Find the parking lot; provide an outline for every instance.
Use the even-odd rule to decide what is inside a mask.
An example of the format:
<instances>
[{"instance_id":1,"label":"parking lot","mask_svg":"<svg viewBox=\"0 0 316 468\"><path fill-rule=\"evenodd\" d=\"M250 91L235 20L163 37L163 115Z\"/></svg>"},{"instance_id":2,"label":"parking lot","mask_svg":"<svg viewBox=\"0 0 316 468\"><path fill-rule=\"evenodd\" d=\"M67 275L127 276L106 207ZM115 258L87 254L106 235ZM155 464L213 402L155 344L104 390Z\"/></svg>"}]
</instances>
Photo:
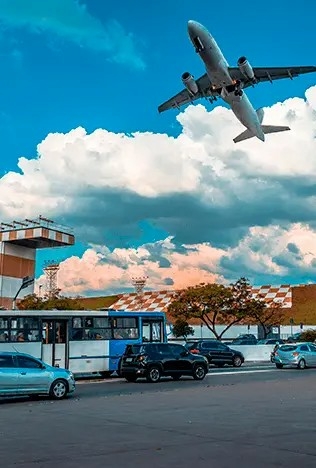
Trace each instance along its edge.
<instances>
[{"instance_id":1,"label":"parking lot","mask_svg":"<svg viewBox=\"0 0 316 468\"><path fill-rule=\"evenodd\" d=\"M130 466L157 468L169 466L180 467L231 467L235 466L250 467L296 466L314 467L316 462L315 388L315 370L284 369L280 371L268 365L247 367L237 371L230 369L212 372L203 382L196 382L189 378L176 382L167 379L157 384L142 382L130 384L120 379L96 383L78 383L75 395L66 400L58 402L42 399L33 401L28 398L1 402L1 443L0 447L1 467L41 467L121 467Z\"/></svg>"}]
</instances>

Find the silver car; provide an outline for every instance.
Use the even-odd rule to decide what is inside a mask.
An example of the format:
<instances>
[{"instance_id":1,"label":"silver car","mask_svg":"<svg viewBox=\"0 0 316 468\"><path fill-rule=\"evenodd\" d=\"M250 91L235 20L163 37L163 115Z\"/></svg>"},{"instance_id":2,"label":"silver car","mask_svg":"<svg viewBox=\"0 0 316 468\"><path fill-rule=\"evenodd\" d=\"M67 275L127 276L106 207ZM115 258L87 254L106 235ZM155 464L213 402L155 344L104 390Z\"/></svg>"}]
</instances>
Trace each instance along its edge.
<instances>
[{"instance_id":1,"label":"silver car","mask_svg":"<svg viewBox=\"0 0 316 468\"><path fill-rule=\"evenodd\" d=\"M304 369L307 367L316 367L316 344L307 342L303 343L288 344L282 345L275 351L272 359L278 369L282 369L284 365L295 366L300 369Z\"/></svg>"},{"instance_id":2,"label":"silver car","mask_svg":"<svg viewBox=\"0 0 316 468\"><path fill-rule=\"evenodd\" d=\"M63 399L69 394L74 392L75 388L75 380L73 375L69 370L53 367L34 357L28 354L15 352L0 352L0 397L9 396L32 395L48 395L52 398L57 399Z\"/></svg>"}]
</instances>

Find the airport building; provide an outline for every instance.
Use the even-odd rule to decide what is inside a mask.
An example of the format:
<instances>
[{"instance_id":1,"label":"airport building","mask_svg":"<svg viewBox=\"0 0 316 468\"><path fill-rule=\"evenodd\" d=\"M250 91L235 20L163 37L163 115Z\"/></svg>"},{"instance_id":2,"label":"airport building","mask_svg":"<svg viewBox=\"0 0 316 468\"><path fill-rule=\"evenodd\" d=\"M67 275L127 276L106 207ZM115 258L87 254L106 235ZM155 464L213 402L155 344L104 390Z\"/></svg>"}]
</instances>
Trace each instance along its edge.
<instances>
[{"instance_id":1,"label":"airport building","mask_svg":"<svg viewBox=\"0 0 316 468\"><path fill-rule=\"evenodd\" d=\"M60 225L46 218L40 216L35 220L26 219L22 221L14 221L11 223L0 223L0 304L1 308L12 309L14 298L20 289L24 279L27 277L31 279L34 278L35 272L36 253L38 249L45 249L73 245L76 239L70 229ZM34 282L30 282L28 286L22 289L19 294L18 300L34 292Z\"/></svg>"}]
</instances>

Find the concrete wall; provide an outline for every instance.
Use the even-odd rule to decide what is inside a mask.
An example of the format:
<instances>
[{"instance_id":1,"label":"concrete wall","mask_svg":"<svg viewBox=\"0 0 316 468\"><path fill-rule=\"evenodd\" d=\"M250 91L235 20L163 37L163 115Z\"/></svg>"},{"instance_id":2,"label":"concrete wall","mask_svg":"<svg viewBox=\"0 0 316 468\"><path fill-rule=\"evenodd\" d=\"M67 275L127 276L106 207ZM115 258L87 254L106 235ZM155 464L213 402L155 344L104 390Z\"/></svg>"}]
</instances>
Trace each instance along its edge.
<instances>
[{"instance_id":1,"label":"concrete wall","mask_svg":"<svg viewBox=\"0 0 316 468\"><path fill-rule=\"evenodd\" d=\"M245 334L249 333L254 335L258 338L258 329L257 325L253 325L248 327L247 325L236 325L231 327L230 327L228 331L224 334L222 338L227 340L235 338L241 334ZM216 338L206 326L202 326L196 325L191 327L194 329L194 335L189 338L208 339L212 339ZM280 326L280 332L281 338L285 339L294 334L301 331L300 325L287 326ZM309 329L316 329L316 325L307 325L303 324L303 331ZM218 325L216 328L218 333L221 333L226 327L223 325ZM170 338L174 338L170 332L169 327L166 328Z\"/></svg>"},{"instance_id":2,"label":"concrete wall","mask_svg":"<svg viewBox=\"0 0 316 468\"><path fill-rule=\"evenodd\" d=\"M273 349L274 349L274 345L236 345L236 346L228 344L231 348L242 353L245 359L245 362L263 362L270 361L270 355ZM185 342L180 340L174 340L170 339L167 341L172 342L179 344L185 344Z\"/></svg>"},{"instance_id":3,"label":"concrete wall","mask_svg":"<svg viewBox=\"0 0 316 468\"><path fill-rule=\"evenodd\" d=\"M255 361L259 362L266 361L270 361L270 355L273 349L274 349L274 345L235 345L237 346L232 345L231 348L237 351L240 351L244 356L246 362L249 361Z\"/></svg>"}]
</instances>

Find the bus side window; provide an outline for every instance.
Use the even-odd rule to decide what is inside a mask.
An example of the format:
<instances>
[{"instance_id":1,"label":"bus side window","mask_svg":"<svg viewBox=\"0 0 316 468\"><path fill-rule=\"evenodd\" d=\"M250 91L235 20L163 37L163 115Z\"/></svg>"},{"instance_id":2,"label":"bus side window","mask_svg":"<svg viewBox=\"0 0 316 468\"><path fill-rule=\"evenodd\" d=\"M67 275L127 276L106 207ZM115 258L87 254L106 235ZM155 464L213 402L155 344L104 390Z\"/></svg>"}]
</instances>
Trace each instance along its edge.
<instances>
[{"instance_id":1,"label":"bus side window","mask_svg":"<svg viewBox=\"0 0 316 468\"><path fill-rule=\"evenodd\" d=\"M39 319L36 317L17 317L19 318L12 319L11 322L10 341L22 342L35 341L40 341L41 337L40 338Z\"/></svg>"},{"instance_id":2,"label":"bus side window","mask_svg":"<svg viewBox=\"0 0 316 468\"><path fill-rule=\"evenodd\" d=\"M115 317L113 321L113 335L114 339L120 339L124 340L133 339L138 339L139 335L138 322L139 319L135 317Z\"/></svg>"},{"instance_id":3,"label":"bus side window","mask_svg":"<svg viewBox=\"0 0 316 468\"><path fill-rule=\"evenodd\" d=\"M9 340L9 325L8 320L9 319L0 317L0 342L5 342Z\"/></svg>"}]
</instances>

